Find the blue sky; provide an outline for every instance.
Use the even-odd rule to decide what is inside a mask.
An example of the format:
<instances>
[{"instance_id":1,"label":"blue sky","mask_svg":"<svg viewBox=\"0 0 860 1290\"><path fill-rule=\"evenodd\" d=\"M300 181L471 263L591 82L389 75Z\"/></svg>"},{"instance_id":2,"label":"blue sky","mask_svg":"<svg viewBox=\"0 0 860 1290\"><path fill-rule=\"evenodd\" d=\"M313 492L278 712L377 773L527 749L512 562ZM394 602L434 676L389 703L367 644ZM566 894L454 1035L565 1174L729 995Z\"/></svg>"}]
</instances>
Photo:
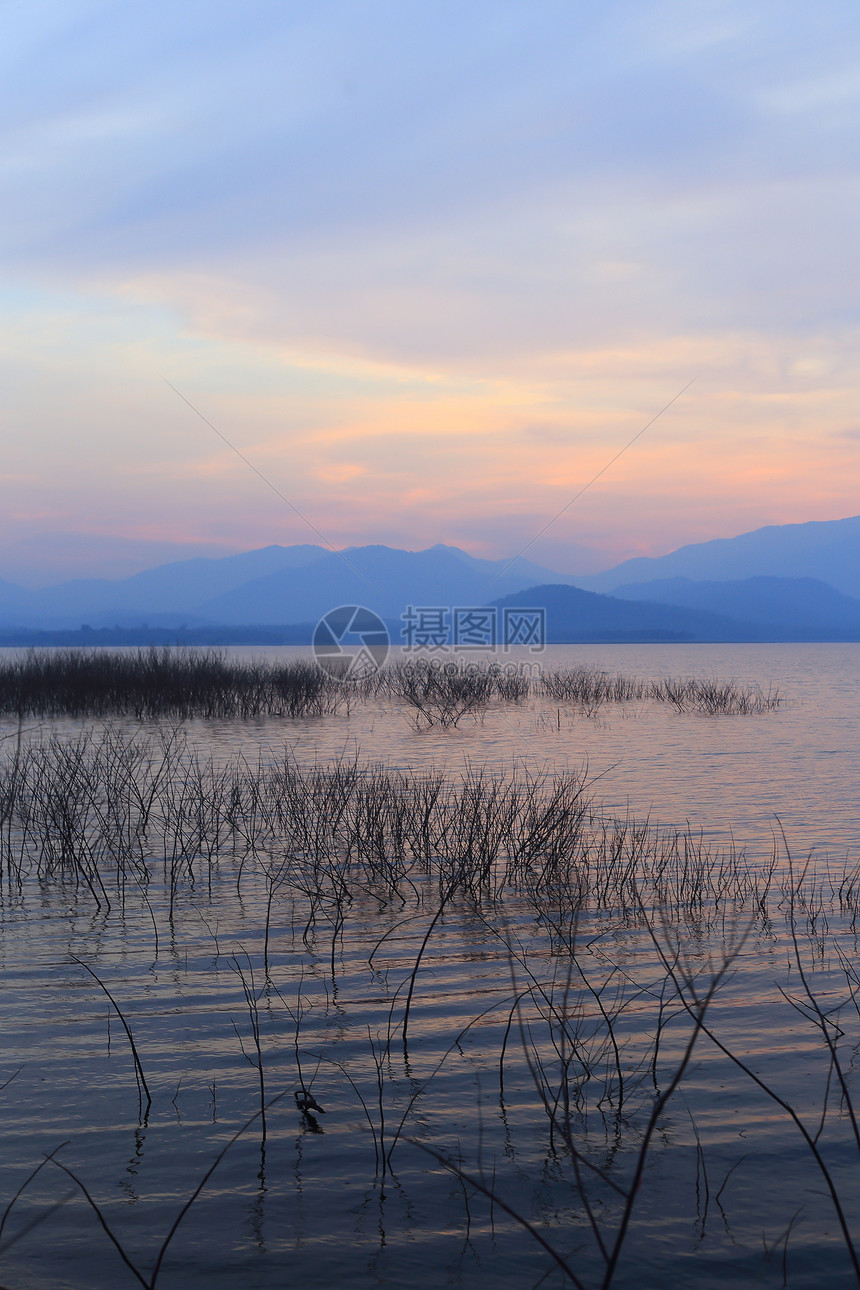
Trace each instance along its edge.
<instances>
[{"instance_id":1,"label":"blue sky","mask_svg":"<svg viewBox=\"0 0 860 1290\"><path fill-rule=\"evenodd\" d=\"M148 4L4 4L0 224L5 250L0 299L4 442L0 577L37 583L74 575L121 575L169 558L317 539L163 383L170 380L337 546L376 541L416 548L443 540L491 557L513 554L694 375L695 385L531 548L531 557L572 573L761 525L858 513L858 123L860 119L860 17L854 3L379 3Z\"/></svg>"}]
</instances>

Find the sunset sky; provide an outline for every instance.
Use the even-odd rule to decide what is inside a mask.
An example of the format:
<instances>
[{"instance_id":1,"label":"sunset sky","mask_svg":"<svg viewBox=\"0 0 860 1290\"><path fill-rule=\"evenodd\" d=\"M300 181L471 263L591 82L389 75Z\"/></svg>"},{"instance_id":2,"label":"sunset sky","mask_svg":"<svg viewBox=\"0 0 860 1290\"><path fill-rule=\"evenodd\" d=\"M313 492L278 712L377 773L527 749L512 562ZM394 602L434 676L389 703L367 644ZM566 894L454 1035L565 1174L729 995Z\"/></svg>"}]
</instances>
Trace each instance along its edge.
<instances>
[{"instance_id":1,"label":"sunset sky","mask_svg":"<svg viewBox=\"0 0 860 1290\"><path fill-rule=\"evenodd\" d=\"M514 555L690 380L693 386L530 548L529 557L565 573L588 573L633 556L765 525L860 514L860 383L858 295L860 147L860 17L855 0L644 3L640 0L279 0L275 2L23 0L3 4L1 229L5 250L0 307L3 439L0 577L35 585L73 576L122 576L170 559L321 540L165 383L169 381L336 547L377 542L417 549L442 541L491 558Z\"/></svg>"}]
</instances>

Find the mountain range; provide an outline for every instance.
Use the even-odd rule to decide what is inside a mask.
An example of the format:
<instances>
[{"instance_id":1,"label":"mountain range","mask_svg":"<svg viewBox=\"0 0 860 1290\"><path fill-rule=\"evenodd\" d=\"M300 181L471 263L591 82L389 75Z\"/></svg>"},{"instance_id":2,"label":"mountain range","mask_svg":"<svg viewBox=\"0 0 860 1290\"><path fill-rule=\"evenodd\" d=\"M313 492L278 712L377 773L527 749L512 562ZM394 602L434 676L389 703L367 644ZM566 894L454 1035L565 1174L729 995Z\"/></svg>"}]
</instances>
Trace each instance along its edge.
<instances>
[{"instance_id":1,"label":"mountain range","mask_svg":"<svg viewBox=\"0 0 860 1290\"><path fill-rule=\"evenodd\" d=\"M820 521L765 527L733 537L686 545L662 557L641 557L628 560L604 572L575 579L578 585L595 592L614 593L619 587L679 577L695 580L735 581L757 576L767 576L818 579L848 596L860 598L860 516L833 521Z\"/></svg>"},{"instance_id":2,"label":"mountain range","mask_svg":"<svg viewBox=\"0 0 860 1290\"><path fill-rule=\"evenodd\" d=\"M510 595L498 602L502 608L528 607L545 609L547 643L646 641L860 641L860 601L843 596L816 579L752 578L736 582L696 582L684 579L638 584L611 597L583 589L555 585L541 586Z\"/></svg>"},{"instance_id":3,"label":"mountain range","mask_svg":"<svg viewBox=\"0 0 860 1290\"><path fill-rule=\"evenodd\" d=\"M574 584L574 578L555 573L523 559L490 561L476 558L454 547L438 545L424 551L410 552L376 545L335 552L320 546L307 545L288 547L273 546L221 559L198 558L169 564L120 580L75 580L36 591L0 582L0 628L67 630L86 624L93 628L149 626L167 628L183 626L289 624L315 622L329 610L343 604L365 604L386 620L396 620L409 606L486 605L491 599L541 583Z\"/></svg>"},{"instance_id":4,"label":"mountain range","mask_svg":"<svg viewBox=\"0 0 860 1290\"><path fill-rule=\"evenodd\" d=\"M363 604L376 611L399 637L401 616L410 607L501 605L545 608L549 640L860 640L860 516L846 519L767 527L735 537L688 545L661 557L632 559L589 578L558 574L520 557L511 561L478 559L455 547L440 545L416 553L373 544L335 552L319 545L272 546L220 559L199 558L167 564L121 580L80 579L35 591L0 580L0 639L6 644L105 641L272 642L309 640L311 625L340 604Z\"/></svg>"}]
</instances>

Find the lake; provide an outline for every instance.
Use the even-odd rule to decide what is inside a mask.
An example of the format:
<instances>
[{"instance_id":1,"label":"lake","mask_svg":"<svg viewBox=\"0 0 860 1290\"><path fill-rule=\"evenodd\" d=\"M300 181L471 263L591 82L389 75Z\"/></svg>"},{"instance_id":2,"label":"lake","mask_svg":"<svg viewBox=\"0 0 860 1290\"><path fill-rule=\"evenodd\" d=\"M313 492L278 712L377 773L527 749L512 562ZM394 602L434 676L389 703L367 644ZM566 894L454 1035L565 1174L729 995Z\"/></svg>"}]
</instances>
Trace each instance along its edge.
<instances>
[{"instance_id":1,"label":"lake","mask_svg":"<svg viewBox=\"0 0 860 1290\"><path fill-rule=\"evenodd\" d=\"M423 724L404 703L383 696L318 718L98 725L55 719L3 725L1 1084L0 1211L9 1205L0 1235L0 1284L6 1287L279 1287L597 1286L856 1285L850 1242L860 1242L860 1144L853 1119L860 1020L856 1004L860 649L857 645L555 646L535 661L645 677L716 677L781 693L775 711L714 717L645 699L584 709L536 695L465 716L453 729ZM158 1259L173 1224L217 1159L216 1166ZM302 1088L325 1110L302 1113L294 1097ZM231 655L292 656L296 651L249 649Z\"/></svg>"}]
</instances>

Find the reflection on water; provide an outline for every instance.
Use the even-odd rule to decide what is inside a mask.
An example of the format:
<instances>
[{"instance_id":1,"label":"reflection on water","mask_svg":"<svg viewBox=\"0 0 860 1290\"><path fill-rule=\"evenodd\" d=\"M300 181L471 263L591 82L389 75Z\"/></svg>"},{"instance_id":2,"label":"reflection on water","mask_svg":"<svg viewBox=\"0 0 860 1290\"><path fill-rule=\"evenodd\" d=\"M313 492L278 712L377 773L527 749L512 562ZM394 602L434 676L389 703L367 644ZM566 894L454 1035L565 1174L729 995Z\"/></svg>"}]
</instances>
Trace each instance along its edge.
<instances>
[{"instance_id":1,"label":"reflection on water","mask_svg":"<svg viewBox=\"0 0 860 1290\"><path fill-rule=\"evenodd\" d=\"M466 718L455 730L416 729L410 710L394 705L355 706L347 718L249 723L238 735L235 723L196 728L201 740L213 741L231 756L239 740L246 751L287 745L303 764L346 755L416 768L434 766L457 770L476 764L506 767L519 763L576 769L587 764L598 795L615 811L626 810L676 826L688 821L708 834L769 851L776 816L798 851L825 850L841 857L860 848L860 826L852 789L860 775L860 645L844 644L576 646L552 647L537 658L543 666L585 666L642 677L716 677L779 691L786 701L776 712L749 718L715 718L677 713L665 705L636 703L604 706L591 716L547 701L494 706L478 718ZM252 649L231 651L238 655L281 656L301 651Z\"/></svg>"},{"instance_id":2,"label":"reflection on water","mask_svg":"<svg viewBox=\"0 0 860 1290\"><path fill-rule=\"evenodd\" d=\"M692 1026L666 968L699 974L700 992L734 944L739 950L707 1013L714 1035L815 1130L849 1224L858 1233L857 1150L847 1113L858 1024L853 1006L841 1011L844 1090L813 1022L793 958L784 855L768 888L773 821L779 817L798 859L820 850L819 881L808 875L794 908L802 963L824 1008L848 997L856 955L852 905L839 902L843 857L859 849L856 811L858 654L855 646L651 647L558 650L563 659L641 675L717 675L777 687L789 701L777 713L712 720L639 703L587 715L537 701L497 707L448 731L418 730L396 703L369 705L319 721L189 724L188 739L222 768L246 761L241 799L223 782L224 836L207 851L191 773L158 784L145 826L127 791L70 824L56 762L13 821L4 807L0 1019L2 1025L0 1203L4 1206L51 1151L86 1187L141 1279L134 1278L77 1185L53 1163L43 1167L9 1213L0 1240L0 1281L12 1287L126 1287L148 1282L176 1214L244 1123L167 1248L158 1286L524 1286L573 1284L510 1212L529 1220L586 1286L600 1285L615 1235L656 1099L670 1088ZM755 1284L853 1284L852 1268L825 1178L787 1112L703 1035L679 1087L658 1117L614 1282L623 1286ZM474 811L459 797L456 823L424 795L430 853L416 860L419 819L403 795L362 799L300 776L253 794L258 754L271 770L286 749L300 770L346 757L459 780L472 767L578 773L587 765L591 794L611 811L703 832L705 846L737 841L753 868L721 861L720 881L703 894L695 837L679 848L603 828L599 812L581 821L503 815L509 792ZM623 871L634 840L653 891L662 892L649 934ZM506 842L484 879L456 884L458 856L478 857L501 836ZM120 1011L133 1036L153 1105L142 1119L131 1049ZM365 849L342 863L335 854L358 819ZM308 1088L326 1114L302 1114L293 1094ZM122 837L128 863L114 864L99 839ZM98 909L87 876L97 864L107 894ZM462 829L466 818L485 821L483 839ZM264 1139L260 1119L261 1076L268 1107ZM72 956L96 971L112 1001ZM462 1168L460 1178L423 1146Z\"/></svg>"}]
</instances>

